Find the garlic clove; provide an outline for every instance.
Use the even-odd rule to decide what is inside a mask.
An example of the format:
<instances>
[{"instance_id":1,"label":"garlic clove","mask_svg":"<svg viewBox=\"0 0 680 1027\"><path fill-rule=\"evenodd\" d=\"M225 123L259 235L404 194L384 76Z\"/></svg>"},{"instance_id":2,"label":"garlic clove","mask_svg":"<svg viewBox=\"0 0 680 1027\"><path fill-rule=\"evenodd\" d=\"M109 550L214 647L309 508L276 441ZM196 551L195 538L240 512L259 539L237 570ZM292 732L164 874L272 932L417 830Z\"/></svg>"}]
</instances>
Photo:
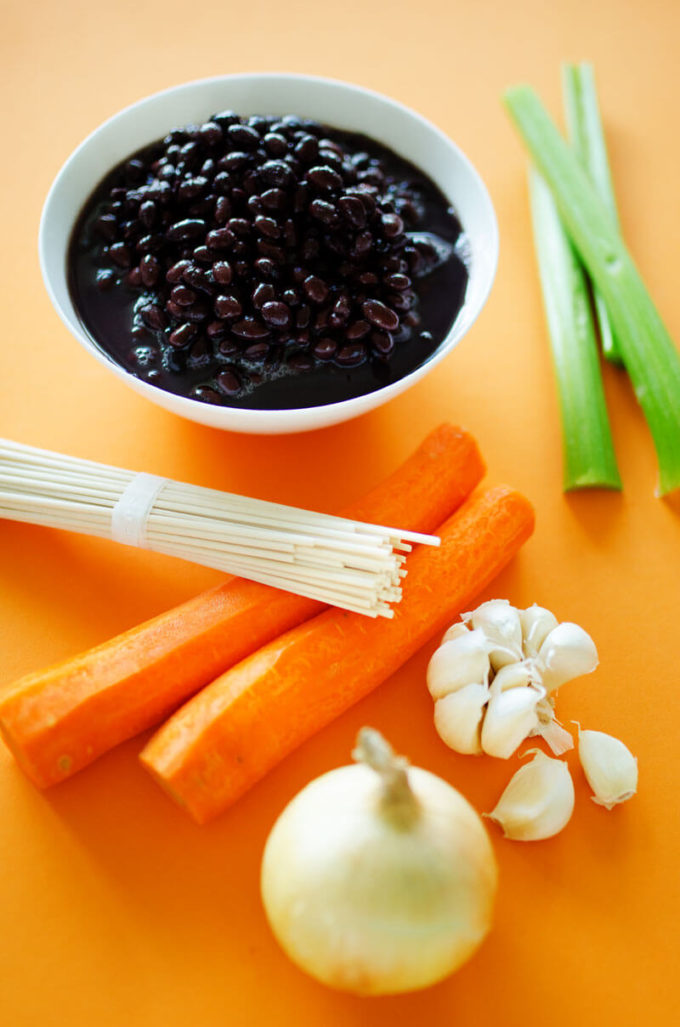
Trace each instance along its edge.
<instances>
[{"instance_id":1,"label":"garlic clove","mask_svg":"<svg viewBox=\"0 0 680 1027\"><path fill-rule=\"evenodd\" d=\"M526 841L541 840L554 836L566 826L573 812L575 797L574 786L567 764L563 761L549 757L539 750L535 750L534 758L518 770L511 779L493 811L485 815L499 824L508 839Z\"/></svg>"},{"instance_id":2,"label":"garlic clove","mask_svg":"<svg viewBox=\"0 0 680 1027\"><path fill-rule=\"evenodd\" d=\"M553 612L534 604L525 610L519 611L519 615L522 631L524 652L527 657L536 657L546 637L559 623Z\"/></svg>"},{"instance_id":3,"label":"garlic clove","mask_svg":"<svg viewBox=\"0 0 680 1027\"><path fill-rule=\"evenodd\" d=\"M568 681L595 670L599 662L597 650L591 637L579 626L570 622L562 622L550 631L540 648L537 659L541 672L542 683L545 689L549 693Z\"/></svg>"},{"instance_id":4,"label":"garlic clove","mask_svg":"<svg viewBox=\"0 0 680 1027\"><path fill-rule=\"evenodd\" d=\"M505 666L499 669L493 680L493 685L494 691L503 691L513 688L527 686L533 683L533 676L528 665L524 662L516 662Z\"/></svg>"},{"instance_id":5,"label":"garlic clove","mask_svg":"<svg viewBox=\"0 0 680 1027\"><path fill-rule=\"evenodd\" d=\"M481 743L483 751L489 755L505 759L509 758L524 740L539 723L536 708L538 703L543 696L543 691L530 687L515 688L504 691L492 691L482 726Z\"/></svg>"},{"instance_id":6,"label":"garlic clove","mask_svg":"<svg viewBox=\"0 0 680 1027\"><path fill-rule=\"evenodd\" d=\"M485 602L469 614L463 615L469 618L474 629L479 629L483 631L490 645L490 661L495 670L505 665L522 659L522 634L519 613L507 600L496 599Z\"/></svg>"},{"instance_id":7,"label":"garlic clove","mask_svg":"<svg viewBox=\"0 0 680 1027\"><path fill-rule=\"evenodd\" d=\"M448 628L441 640L441 644L467 634L470 630L467 625L461 622L456 622Z\"/></svg>"},{"instance_id":8,"label":"garlic clove","mask_svg":"<svg viewBox=\"0 0 680 1027\"><path fill-rule=\"evenodd\" d=\"M593 791L593 801L609 810L637 794L638 772L637 760L623 742L613 736L597 731L579 729L579 758L589 784Z\"/></svg>"},{"instance_id":9,"label":"garlic clove","mask_svg":"<svg viewBox=\"0 0 680 1027\"><path fill-rule=\"evenodd\" d=\"M488 698L488 686L473 682L437 700L434 707L434 722L437 732L446 745L458 753L476 755L481 754L480 728L485 704Z\"/></svg>"},{"instance_id":10,"label":"garlic clove","mask_svg":"<svg viewBox=\"0 0 680 1027\"><path fill-rule=\"evenodd\" d=\"M427 686L433 698L438 699L470 683L481 683L486 684L490 668L487 643L482 631L473 630L444 642L433 654L427 668Z\"/></svg>"}]
</instances>

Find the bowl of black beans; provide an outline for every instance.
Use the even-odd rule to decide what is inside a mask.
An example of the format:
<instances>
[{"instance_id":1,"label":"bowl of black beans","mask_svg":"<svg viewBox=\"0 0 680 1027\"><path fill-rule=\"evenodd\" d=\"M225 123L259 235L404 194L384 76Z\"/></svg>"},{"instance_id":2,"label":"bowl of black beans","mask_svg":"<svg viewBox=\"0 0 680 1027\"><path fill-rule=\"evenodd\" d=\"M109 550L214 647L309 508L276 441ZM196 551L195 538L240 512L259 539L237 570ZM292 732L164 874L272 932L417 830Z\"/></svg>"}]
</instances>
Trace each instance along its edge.
<instances>
[{"instance_id":1,"label":"bowl of black beans","mask_svg":"<svg viewBox=\"0 0 680 1027\"><path fill-rule=\"evenodd\" d=\"M106 367L138 392L172 412L204 424L233 431L271 434L310 430L342 422L381 405L419 380L454 348L480 314L495 276L498 248L497 221L485 186L467 158L448 137L412 110L381 95L342 82L290 74L245 74L201 80L167 90L128 107L95 130L68 159L48 194L40 229L40 259L45 283L56 310L73 335Z\"/></svg>"}]
</instances>

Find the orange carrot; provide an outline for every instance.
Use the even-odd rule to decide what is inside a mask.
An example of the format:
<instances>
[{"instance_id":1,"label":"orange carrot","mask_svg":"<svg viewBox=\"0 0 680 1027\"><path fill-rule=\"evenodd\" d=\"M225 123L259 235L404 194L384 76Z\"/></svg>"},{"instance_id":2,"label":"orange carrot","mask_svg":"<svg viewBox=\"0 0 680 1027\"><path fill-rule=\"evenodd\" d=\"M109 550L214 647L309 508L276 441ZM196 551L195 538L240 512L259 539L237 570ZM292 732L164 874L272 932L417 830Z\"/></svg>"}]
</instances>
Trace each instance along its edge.
<instances>
[{"instance_id":1,"label":"orange carrot","mask_svg":"<svg viewBox=\"0 0 680 1027\"><path fill-rule=\"evenodd\" d=\"M199 823L205 823L227 808L291 751L380 684L434 635L461 613L510 560L533 530L533 509L520 493L503 486L470 497L460 510L438 530L443 542L438 550L422 548L411 556L402 600L392 620L375 621L341 610L327 611L274 640L218 678L180 709L152 738L141 753L142 762L171 796Z\"/></svg>"},{"instance_id":2,"label":"orange carrot","mask_svg":"<svg viewBox=\"0 0 680 1027\"><path fill-rule=\"evenodd\" d=\"M68 777L114 746L159 722L221 672L276 636L325 609L322 603L234 577L223 584L95 648L41 672L30 674L12 685L0 702L0 730L21 766L35 784L43 789ZM463 502L484 474L483 462L474 439L465 431L444 424L432 432L400 468L364 498L344 512L346 516L428 533Z\"/></svg>"}]
</instances>

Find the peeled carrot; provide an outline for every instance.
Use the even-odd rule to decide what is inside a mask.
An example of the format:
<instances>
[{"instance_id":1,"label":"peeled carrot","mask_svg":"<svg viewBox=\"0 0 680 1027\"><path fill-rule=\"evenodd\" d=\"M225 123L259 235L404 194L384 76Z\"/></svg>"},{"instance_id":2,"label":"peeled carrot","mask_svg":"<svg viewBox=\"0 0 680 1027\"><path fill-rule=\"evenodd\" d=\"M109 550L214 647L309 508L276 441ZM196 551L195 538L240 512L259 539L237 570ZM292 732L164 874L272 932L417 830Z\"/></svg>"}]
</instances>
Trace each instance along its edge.
<instances>
[{"instance_id":1,"label":"peeled carrot","mask_svg":"<svg viewBox=\"0 0 680 1027\"><path fill-rule=\"evenodd\" d=\"M438 531L443 542L438 550L420 549L411 556L402 600L392 620L373 621L342 610L330 610L282 635L225 673L181 708L151 739L140 756L143 764L166 790L199 824L207 822L233 803L291 751L379 685L434 635L461 613L509 561L533 531L533 508L520 493L503 486L473 495Z\"/></svg>"},{"instance_id":2,"label":"peeled carrot","mask_svg":"<svg viewBox=\"0 0 680 1027\"><path fill-rule=\"evenodd\" d=\"M243 579L233 579L81 655L18 680L0 700L0 729L20 765L38 787L44 788L67 778L116 745L157 724L208 682L266 642L323 610L324 604ZM432 431L401 467L365 497L344 512L346 516L423 532L431 531L460 504L481 479L485 469L475 440L463 430L445 424Z\"/></svg>"}]
</instances>

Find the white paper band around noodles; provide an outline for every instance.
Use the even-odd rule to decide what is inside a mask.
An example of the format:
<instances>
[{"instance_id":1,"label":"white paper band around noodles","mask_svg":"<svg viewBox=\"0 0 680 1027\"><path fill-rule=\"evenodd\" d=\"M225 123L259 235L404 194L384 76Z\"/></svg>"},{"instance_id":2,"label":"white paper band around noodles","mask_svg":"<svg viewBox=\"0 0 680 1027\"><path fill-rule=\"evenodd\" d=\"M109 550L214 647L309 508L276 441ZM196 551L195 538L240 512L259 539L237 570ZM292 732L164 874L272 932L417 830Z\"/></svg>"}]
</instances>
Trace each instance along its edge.
<instances>
[{"instance_id":1,"label":"white paper band around noodles","mask_svg":"<svg viewBox=\"0 0 680 1027\"><path fill-rule=\"evenodd\" d=\"M114 541L133 546L146 547L146 527L149 514L162 488L168 483L168 479L142 472L132 478L113 508L111 518L111 536Z\"/></svg>"}]
</instances>

